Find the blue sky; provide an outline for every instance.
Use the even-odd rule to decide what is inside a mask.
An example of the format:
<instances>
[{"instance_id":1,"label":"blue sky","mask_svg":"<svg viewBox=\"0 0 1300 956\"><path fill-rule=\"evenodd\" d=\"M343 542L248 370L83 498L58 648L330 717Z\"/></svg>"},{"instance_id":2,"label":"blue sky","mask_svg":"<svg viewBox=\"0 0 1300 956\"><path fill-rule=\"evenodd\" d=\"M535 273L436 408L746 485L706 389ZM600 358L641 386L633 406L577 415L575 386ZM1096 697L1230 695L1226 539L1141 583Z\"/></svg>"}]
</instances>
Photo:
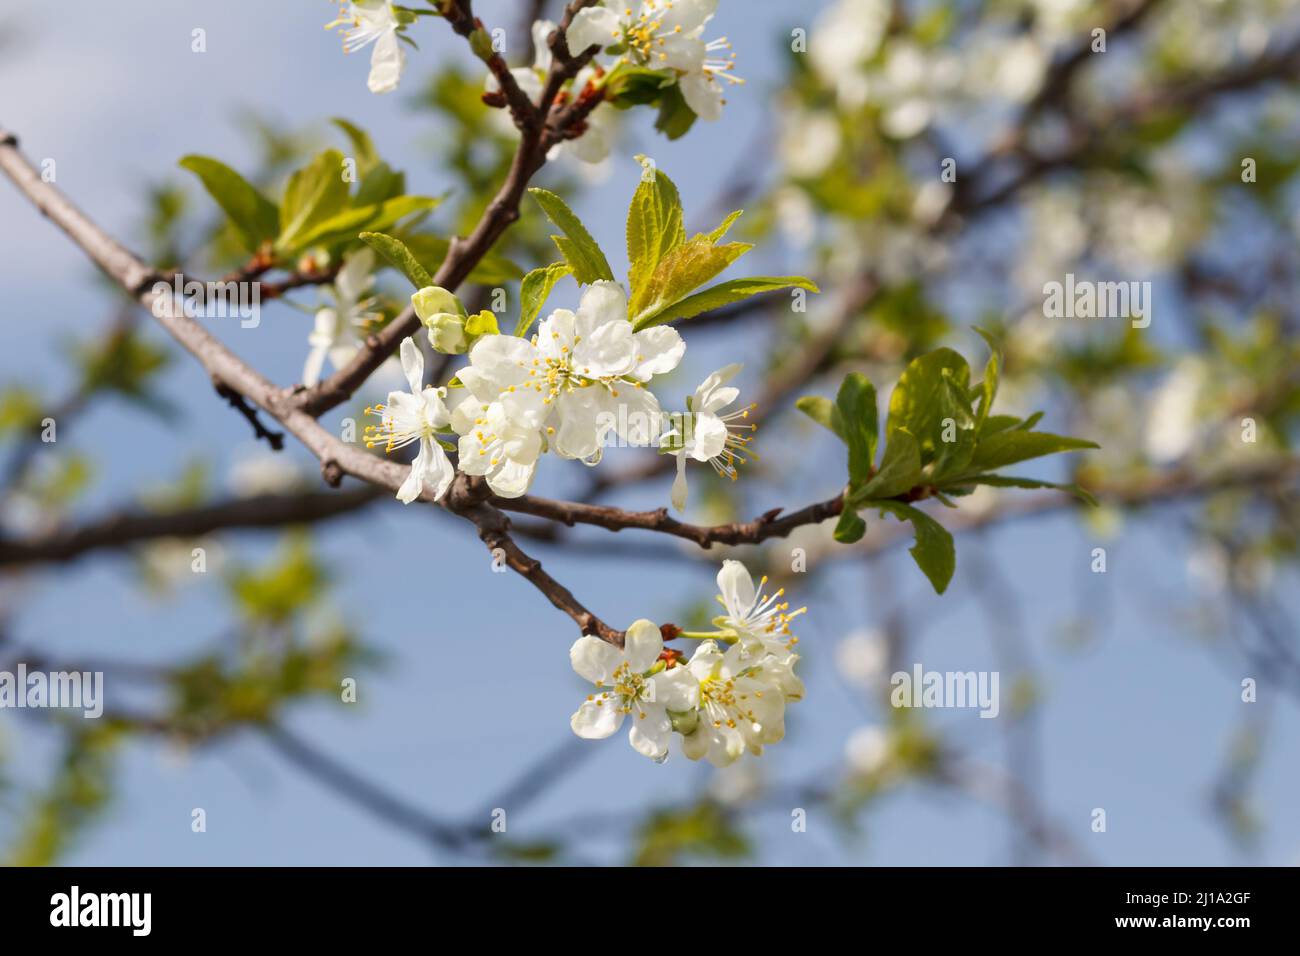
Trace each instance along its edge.
<instances>
[{"instance_id":1,"label":"blue sky","mask_svg":"<svg viewBox=\"0 0 1300 956\"><path fill-rule=\"evenodd\" d=\"M989 632L1015 625L983 614L964 566L990 555L1018 598L1024 632L1044 681L1042 797L1048 809L1094 859L1113 864L1215 864L1241 860L1209 812L1209 790L1242 711L1239 661L1209 649L1175 615L1193 597L1177 532L1134 525L1111 541L1108 575L1088 573L1093 536L1069 517L1053 517L958 541L959 576L948 595L937 599L902 551L867 567L841 565L795 598L811 607L801 634L809 693L790 718L790 737L762 760L773 780L819 773L839 759L847 734L880 716L837 676L833 645L852 630L880 625L900 595L909 598L918 658L929 670L996 668ZM334 9L326 2L135 3L128 6L68 0L6 13L19 41L0 61L0 122L19 134L29 157L56 159L59 186L108 231L123 235L137 221L141 186L162 177L182 178L175 161L189 152L217 156L239 168L254 158L234 119L240 106L260 102L295 124L341 114L367 126L385 155L407 170L412 192L436 192L448 183L429 163L427 145L439 132L396 96L374 97L365 90L366 57L344 57L322 26ZM339 582L331 606L388 655L388 668L362 674L356 707L314 705L295 710L289 723L299 734L432 814L451 817L474 811L530 762L570 737L567 720L583 692L567 661L573 626L522 579L490 573L490 559L469 527L445 516L391 506L330 526L320 545ZM246 736L189 756L150 743L132 747L122 759L119 799L69 859L83 864L426 864L439 858L289 767L261 740ZM129 561L108 556L32 580L12 624L19 640L67 655L165 660L218 639L227 613L216 580L162 602L138 594ZM67 379L59 342L103 325L107 311L85 257L7 185L0 187L0 379L33 382L57 394ZM768 123L763 96L778 81L780 29L799 21L786 5L724 3L716 23L735 41L749 85L732 97L724 120L670 144L637 122L611 175L582 207L594 234L611 253L622 248L622 208L639 172L631 154L646 149L679 183L687 210L704 209ZM1001 815L968 801L909 786L865 819L860 838L846 841L823 812L812 810L807 834L792 834L785 809L754 817L749 828L767 863L974 864L1006 860L1007 824ZM215 398L199 368L182 354L164 377L165 392L184 414L178 429L110 402L72 425L66 438L101 464L87 514L174 478L187 456L209 456L219 471L254 451L245 423ZM543 839L548 822L612 807L635 808L686 797L709 771L677 757L658 767L633 752L620 737L594 747L578 771L509 823L516 839ZM713 592L710 564L592 560L548 551L546 566L607 619L654 617ZM1266 826L1259 862L1300 861L1296 707L1280 700L1254 793ZM294 381L302 368L308 319L290 309L268 309L258 330L221 329L229 344L277 381ZM0 716L0 741L19 780L39 780L51 751L36 723ZM1005 758L1002 725L968 713L940 720L972 753L999 763ZM436 22L425 21L408 67L408 89L460 43ZM1110 608L1091 644L1071 650L1062 636L1068 624L1103 604ZM579 486L578 465L550 461L538 491L555 494ZM800 504L838 491L833 468L791 493ZM711 368L717 345L700 345L688 359L681 390ZM514 26L516 3L476 3L486 22ZM740 334L725 345L757 359L762 338ZM590 859L617 860L616 842L581 844ZM639 506L667 500L667 482L628 499ZM267 538L235 538L241 555L265 554ZM1088 813L1107 808L1109 832L1091 834ZM189 831L193 807L207 810L208 833ZM189 50L194 27L207 30L207 53ZM291 445L287 453L310 469L310 456Z\"/></svg>"}]
</instances>

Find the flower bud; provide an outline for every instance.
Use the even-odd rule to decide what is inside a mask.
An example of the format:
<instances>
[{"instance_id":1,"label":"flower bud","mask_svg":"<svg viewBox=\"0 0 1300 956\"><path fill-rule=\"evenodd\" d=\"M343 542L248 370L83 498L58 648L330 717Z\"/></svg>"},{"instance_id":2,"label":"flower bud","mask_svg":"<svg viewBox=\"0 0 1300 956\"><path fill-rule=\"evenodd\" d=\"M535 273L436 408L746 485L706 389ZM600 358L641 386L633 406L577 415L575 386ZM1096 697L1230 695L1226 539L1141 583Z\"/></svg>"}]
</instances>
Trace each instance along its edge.
<instances>
[{"instance_id":1,"label":"flower bud","mask_svg":"<svg viewBox=\"0 0 1300 956\"><path fill-rule=\"evenodd\" d=\"M451 313L464 316L465 311L457 298L450 292L440 287L434 286L427 286L414 293L411 297L412 305L421 321L427 325L433 316L440 313Z\"/></svg>"},{"instance_id":2,"label":"flower bud","mask_svg":"<svg viewBox=\"0 0 1300 956\"><path fill-rule=\"evenodd\" d=\"M462 354L470 348L470 342L465 332L465 317L456 314L443 312L434 314L424 321L430 343L437 352L448 354Z\"/></svg>"},{"instance_id":3,"label":"flower bud","mask_svg":"<svg viewBox=\"0 0 1300 956\"><path fill-rule=\"evenodd\" d=\"M685 736L693 734L699 726L699 711L694 709L687 711L667 711L673 730Z\"/></svg>"},{"instance_id":4,"label":"flower bud","mask_svg":"<svg viewBox=\"0 0 1300 956\"><path fill-rule=\"evenodd\" d=\"M429 341L435 350L447 354L461 354L468 350L471 343L465 331L465 317L463 307L453 294L441 287L429 286L419 290L411 296L411 301L417 315L428 330Z\"/></svg>"}]
</instances>

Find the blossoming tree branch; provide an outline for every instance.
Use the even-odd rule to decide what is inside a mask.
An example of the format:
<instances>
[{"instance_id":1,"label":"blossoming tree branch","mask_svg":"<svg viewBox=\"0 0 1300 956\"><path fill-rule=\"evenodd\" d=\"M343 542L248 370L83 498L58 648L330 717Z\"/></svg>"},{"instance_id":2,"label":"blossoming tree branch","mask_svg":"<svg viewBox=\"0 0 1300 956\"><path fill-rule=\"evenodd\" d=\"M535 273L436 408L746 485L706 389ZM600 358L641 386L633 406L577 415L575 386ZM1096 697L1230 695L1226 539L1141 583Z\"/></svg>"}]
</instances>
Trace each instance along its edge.
<instances>
[{"instance_id":1,"label":"blossoming tree branch","mask_svg":"<svg viewBox=\"0 0 1300 956\"><path fill-rule=\"evenodd\" d=\"M393 94L425 45L458 35L475 58L476 74L429 93L451 115L465 90L494 124L468 133L505 142L500 161L484 178L467 143L448 160L467 181L483 178L483 202L462 207L456 225L435 233L428 226L456 197L416 194L360 123L334 119L337 143L275 181L205 154L179 157L220 218L211 243L238 263L217 284L254 283L264 301L316 288L323 299L294 363L299 381L272 381L185 308L187 284L105 232L20 152L16 133L0 133L0 170L134 302L106 338L115 350L94 369L123 394L139 390L123 371L161 363L135 341L133 322L153 320L201 365L218 395L270 449L296 440L318 459L325 487L154 514L130 511L28 540L0 540L0 566L66 561L93 550L225 529L315 523L396 498L405 521L432 507L456 517L578 629L569 662L589 688L569 719L578 738L608 738L626 727L634 750L660 762L673 751L723 767L784 738L786 707L806 696L799 669L800 598L714 548L754 545L831 523L832 561L906 538L921 584L943 595L958 565L952 531L1076 502L1126 505L1292 481L1300 469L1286 456L1208 472L1191 464L1125 481L1090 472L1089 488L1024 476L1020 466L1052 455L1097 450L1098 417L1008 412L999 399L1010 363L1032 364L1003 321L972 326L979 355L944 346L926 297L900 279L967 218L998 207L1055 170L1109 161L1090 151L1103 130L1141 140L1172 107L1193 110L1222 93L1295 74L1294 45L1196 82L1171 83L1080 118L1069 95L1088 49L1086 42L1051 61L1017 44L1000 68L981 62L978 72L1019 105L1019 124L967 175L904 194L892 151L926 138L942 99L960 94L952 63L885 36L898 29L872 0L835 4L812 65L793 68L782 150L790 190L759 212L795 220L806 203L837 223L822 275L760 275L747 267L743 208L685 209L671 170L621 147L620 127L629 114L652 114L658 136L689 142L699 123L729 124L728 100L751 94L735 71L745 60L715 28L718 0L577 0L526 26L529 50L507 52L467 0L432 0L423 6L353 0L328 24L372 94ZM688 546L668 557L717 576L714 614L646 604L603 619L519 543L566 544L569 528L647 532ZM798 455L764 424L793 409L818 427L818 450L835 449L834 493L814 500L773 494L753 519L693 524L685 514L716 481L740 482L762 460L795 473ZM672 375L711 328L750 321L822 298L828 318L755 390L735 354L679 393ZM609 160L638 166L639 182L592 230L556 189L536 185L541 170L568 174ZM280 576L235 584L282 624L281 590L310 589L309 562L291 558ZM322 422L365 390L378 399L392 379L403 383L369 406L362 434L340 434ZM531 492L538 474L582 470L590 492L568 501ZM662 505L636 511L600 502L605 491L641 483L653 488ZM1139 30L1158 4L1142 2L1107 8L1112 37ZM284 752L374 803L373 795L281 735ZM608 216L626 237L627 272L617 274L593 233L605 234ZM1064 132L1046 152L1026 130L1056 111ZM1288 402L1285 380L1245 395L1243 409ZM863 116L881 127L885 147L874 153L854 137ZM1141 367L1136 344L1105 353L1115 367ZM639 466L618 469L607 450L642 448ZM872 229L904 204L907 226L881 236ZM1103 360L1085 353L1067 371L1086 379ZM192 701L209 675L194 671L178 680ZM971 503L995 491L1006 502L995 516ZM148 732L150 719L119 713L118 725ZM897 365L878 392L866 368ZM866 168L893 170L879 182L858 183ZM240 719L266 720L273 707L242 710ZM379 284L405 284L396 304ZM517 282L515 302L492 295ZM253 674L227 678L243 692Z\"/></svg>"},{"instance_id":2,"label":"blossoming tree branch","mask_svg":"<svg viewBox=\"0 0 1300 956\"><path fill-rule=\"evenodd\" d=\"M973 382L968 361L948 348L914 358L891 393L882 434L874 386L859 372L847 376L835 397L804 396L797 406L844 443L848 455L846 489L831 500L793 509L775 506L747 526L692 527L659 512L640 513L530 497L532 479L547 455L598 468L610 444L652 448L676 461L670 504L679 512L687 506L690 469L701 464L735 481L759 441L730 364L711 374L680 406L656 394L656 378L674 370L686 352L691 319L768 292L818 293L815 282L800 276L746 276L716 281L752 248L725 240L741 209L707 232L688 236L681 199L670 177L648 158L626 216L628 276L618 279L589 231L558 195L527 185L535 171L571 144L579 161L607 153L601 118L616 110L657 109L659 130L671 138L686 136L697 119L720 121L734 62L725 40L707 38L718 0L645 0L637 6L573 2L560 23L534 23L535 63L510 69L466 0L413 9L378 0L347 3L336 21L349 52L373 45L368 88L380 94L398 87L413 29L423 16L445 20L487 66L485 102L507 111L521 138L507 179L469 237L452 241L432 274L406 239L438 200L406 193L404 176L382 160L362 129L342 123L356 157L329 149L292 175L277 202L215 157L183 158L222 210L250 256L244 275L331 276L337 307L319 312L299 386L275 386L176 306L167 283L45 183L6 137L3 168L34 202L204 365L219 388L265 434L251 402L315 452L331 485L347 475L394 490L399 501L436 503L470 520L484 542L576 622L583 634L569 652L575 670L594 687L570 721L579 737L606 738L631 716L631 745L654 760L666 759L675 733L686 756L723 765L784 737L784 704L802 699L790 604L781 591L768 594L737 561L727 561L717 576L723 613L705 628L640 618L620 628L598 618L514 542L504 512L679 535L700 544L756 542L838 514L835 539L849 545L862 537L870 513L912 523L913 557L938 593L947 587L956 563L952 536L917 503L931 498L952 509L978 486L1031 488L1051 485L1001 471L1035 457L1096 446L1035 428L1039 419L994 414L1000 359L994 338L981 380ZM546 215L559 257L523 275L513 329L502 329L496 312L468 310L455 293L520 215ZM387 456L375 457L327 433L315 419L361 386L396 351L407 386L371 409L364 445ZM381 265L399 270L414 286L409 309L389 320L369 310L365 289ZM429 383L420 334L438 356L465 356L446 381ZM546 310L557 284L568 276L583 290L575 305ZM408 447L416 453L409 464L392 460ZM691 654L665 644L698 641Z\"/></svg>"}]
</instances>

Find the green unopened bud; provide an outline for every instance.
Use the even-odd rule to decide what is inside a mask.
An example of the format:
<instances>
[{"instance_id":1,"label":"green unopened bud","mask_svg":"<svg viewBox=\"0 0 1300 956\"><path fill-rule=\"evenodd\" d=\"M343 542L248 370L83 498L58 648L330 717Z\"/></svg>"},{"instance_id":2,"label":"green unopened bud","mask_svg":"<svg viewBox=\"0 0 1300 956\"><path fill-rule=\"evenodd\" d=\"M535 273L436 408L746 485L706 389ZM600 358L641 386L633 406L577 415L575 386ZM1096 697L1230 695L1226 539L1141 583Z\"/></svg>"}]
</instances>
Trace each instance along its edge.
<instances>
[{"instance_id":1,"label":"green unopened bud","mask_svg":"<svg viewBox=\"0 0 1300 956\"><path fill-rule=\"evenodd\" d=\"M446 354L462 354L468 350L471 343L465 332L465 318L457 314L444 312L434 314L422 322L427 328L430 343L436 351Z\"/></svg>"},{"instance_id":2,"label":"green unopened bud","mask_svg":"<svg viewBox=\"0 0 1300 956\"><path fill-rule=\"evenodd\" d=\"M471 50L479 59L486 61L492 57L494 53L491 35L481 27L474 30L468 37Z\"/></svg>"},{"instance_id":3,"label":"green unopened bud","mask_svg":"<svg viewBox=\"0 0 1300 956\"><path fill-rule=\"evenodd\" d=\"M428 286L420 289L411 296L412 305L421 321L427 324L433 316L442 313L451 313L464 316L465 310L457 298L448 290L435 286Z\"/></svg>"},{"instance_id":4,"label":"green unopened bud","mask_svg":"<svg viewBox=\"0 0 1300 956\"><path fill-rule=\"evenodd\" d=\"M689 736L697 729L699 721L699 712L693 709L688 711L667 711L673 730L685 736Z\"/></svg>"}]
</instances>

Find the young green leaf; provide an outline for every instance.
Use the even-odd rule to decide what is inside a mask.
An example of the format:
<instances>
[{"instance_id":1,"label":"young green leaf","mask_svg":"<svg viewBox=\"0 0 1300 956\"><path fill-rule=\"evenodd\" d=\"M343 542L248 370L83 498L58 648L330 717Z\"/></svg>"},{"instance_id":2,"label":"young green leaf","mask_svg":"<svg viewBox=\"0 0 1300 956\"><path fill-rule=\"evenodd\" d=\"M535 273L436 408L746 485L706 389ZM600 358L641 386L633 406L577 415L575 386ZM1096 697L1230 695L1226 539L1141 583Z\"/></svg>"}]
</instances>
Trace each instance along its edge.
<instances>
[{"instance_id":1,"label":"young green leaf","mask_svg":"<svg viewBox=\"0 0 1300 956\"><path fill-rule=\"evenodd\" d=\"M629 316L637 330L662 323L661 314L673 314L672 306L688 296L693 291L723 271L752 248L750 244L736 243L714 245L707 237L697 236L671 250L659 263L647 281L639 281L629 301Z\"/></svg>"},{"instance_id":2,"label":"young green leaf","mask_svg":"<svg viewBox=\"0 0 1300 956\"><path fill-rule=\"evenodd\" d=\"M255 253L264 242L274 239L279 230L279 209L237 172L219 161L205 156L190 155L181 159L179 165L198 176L206 190L222 209L241 235L246 249Z\"/></svg>"},{"instance_id":3,"label":"young green leaf","mask_svg":"<svg viewBox=\"0 0 1300 956\"><path fill-rule=\"evenodd\" d=\"M872 506L891 513L901 520L906 520L912 523L916 543L909 551L918 566L930 581L936 592L942 594L946 589L955 571L956 557L953 537L944 527L926 513L907 504L891 501L873 502Z\"/></svg>"},{"instance_id":4,"label":"young green leaf","mask_svg":"<svg viewBox=\"0 0 1300 956\"><path fill-rule=\"evenodd\" d=\"M1020 424L1021 420L1018 416L1010 415L989 415L983 422L977 435L980 441L994 434L1014 427Z\"/></svg>"},{"instance_id":5,"label":"young green leaf","mask_svg":"<svg viewBox=\"0 0 1300 956\"><path fill-rule=\"evenodd\" d=\"M632 297L636 297L664 258L685 241L682 206L677 188L670 178L653 166L645 156L638 156L644 171L629 207L626 229L627 248Z\"/></svg>"},{"instance_id":6,"label":"young green leaf","mask_svg":"<svg viewBox=\"0 0 1300 956\"><path fill-rule=\"evenodd\" d=\"M299 248L302 238L316 226L345 211L350 207L349 185L342 177L344 158L339 151L331 149L321 153L305 167L297 171L290 177L280 209L280 232L275 244L277 250L282 252Z\"/></svg>"},{"instance_id":7,"label":"young green leaf","mask_svg":"<svg viewBox=\"0 0 1300 956\"><path fill-rule=\"evenodd\" d=\"M340 242L351 241L363 230L370 232L382 232L408 216L433 209L439 202L434 197L401 196L377 204L348 210L319 222L299 237L290 248L284 249L287 254L317 246L330 246Z\"/></svg>"},{"instance_id":8,"label":"young green leaf","mask_svg":"<svg viewBox=\"0 0 1300 956\"><path fill-rule=\"evenodd\" d=\"M814 421L833 432L842 440L846 440L834 402L824 397L811 395L799 398L796 402L796 407Z\"/></svg>"},{"instance_id":9,"label":"young green leaf","mask_svg":"<svg viewBox=\"0 0 1300 956\"><path fill-rule=\"evenodd\" d=\"M961 478L961 486L986 485L996 487L1011 487L1027 489L1050 489L1063 491L1073 495L1089 505L1095 506L1099 503L1092 494L1077 484L1073 483L1066 484L1021 477L983 474Z\"/></svg>"},{"instance_id":10,"label":"young green leaf","mask_svg":"<svg viewBox=\"0 0 1300 956\"><path fill-rule=\"evenodd\" d=\"M990 347L990 356L986 365L984 377L980 387L980 401L976 418L976 433L981 432L988 418L998 390L1001 359L1000 343L989 333L977 327L977 331Z\"/></svg>"},{"instance_id":11,"label":"young green leaf","mask_svg":"<svg viewBox=\"0 0 1300 956\"><path fill-rule=\"evenodd\" d=\"M1041 432L1023 431L1017 428L1000 432L986 438L980 442L970 463L971 468L978 471L991 471L1007 465L1060 452L1099 448L1095 442Z\"/></svg>"},{"instance_id":12,"label":"young green leaf","mask_svg":"<svg viewBox=\"0 0 1300 956\"><path fill-rule=\"evenodd\" d=\"M817 285L807 278L796 276L773 277L769 276L757 276L726 281L678 301L656 313L645 316L635 323L637 330L689 318L744 300L754 295L789 288L799 288L815 293L819 291Z\"/></svg>"},{"instance_id":13,"label":"young green leaf","mask_svg":"<svg viewBox=\"0 0 1300 956\"><path fill-rule=\"evenodd\" d=\"M921 472L921 459L919 445L915 437L905 429L900 428L887 435L887 445L879 468L873 478L854 494L854 500L861 502L873 499L891 498L905 493L919 483Z\"/></svg>"},{"instance_id":14,"label":"young green leaf","mask_svg":"<svg viewBox=\"0 0 1300 956\"><path fill-rule=\"evenodd\" d=\"M371 138L366 132L346 119L336 117L331 120L333 124L343 131L351 143L353 156L356 163L357 172L364 177L379 164L380 160Z\"/></svg>"},{"instance_id":15,"label":"young green leaf","mask_svg":"<svg viewBox=\"0 0 1300 956\"><path fill-rule=\"evenodd\" d=\"M731 227L743 214L743 210L735 210L729 214L714 230L707 234L707 238L715 244L723 238L729 231Z\"/></svg>"},{"instance_id":16,"label":"young green leaf","mask_svg":"<svg viewBox=\"0 0 1300 956\"><path fill-rule=\"evenodd\" d=\"M937 459L936 474L952 471L965 466L974 447L974 414L969 401L969 366L962 356L949 348L941 348L914 359L904 371L891 395L886 430L888 436L903 427L918 440L923 466Z\"/></svg>"},{"instance_id":17,"label":"young green leaf","mask_svg":"<svg viewBox=\"0 0 1300 956\"><path fill-rule=\"evenodd\" d=\"M408 247L400 240L386 234L373 232L362 232L359 238L380 253L387 261L404 274L417 290L434 285L433 278L417 260Z\"/></svg>"},{"instance_id":18,"label":"young green leaf","mask_svg":"<svg viewBox=\"0 0 1300 956\"><path fill-rule=\"evenodd\" d=\"M660 102L660 110L654 127L661 132L670 140L679 139L690 130L697 118L697 114L690 108L680 90L680 83L664 89Z\"/></svg>"},{"instance_id":19,"label":"young green leaf","mask_svg":"<svg viewBox=\"0 0 1300 956\"><path fill-rule=\"evenodd\" d=\"M392 169L387 163L379 162L362 177L360 185L353 201L356 206L369 206L405 195L405 174Z\"/></svg>"},{"instance_id":20,"label":"young green leaf","mask_svg":"<svg viewBox=\"0 0 1300 956\"><path fill-rule=\"evenodd\" d=\"M580 284L586 285L601 280L613 281L613 273L603 252L578 218L559 196L547 190L534 187L529 190L551 222L563 232L563 236L552 236L553 241L572 269L574 276Z\"/></svg>"},{"instance_id":21,"label":"young green leaf","mask_svg":"<svg viewBox=\"0 0 1300 956\"><path fill-rule=\"evenodd\" d=\"M878 431L876 395L874 387L865 376L857 372L851 372L845 377L837 394L834 417L838 418L838 422L848 447L849 482L851 487L863 487L871 481Z\"/></svg>"},{"instance_id":22,"label":"young green leaf","mask_svg":"<svg viewBox=\"0 0 1300 956\"><path fill-rule=\"evenodd\" d=\"M840 516L833 533L834 538L838 543L851 544L861 539L866 530L866 523L855 511L850 509L846 501L845 509Z\"/></svg>"},{"instance_id":23,"label":"young green leaf","mask_svg":"<svg viewBox=\"0 0 1300 956\"><path fill-rule=\"evenodd\" d=\"M521 307L520 318L514 334L520 337L526 336L539 314L556 283L564 277L572 273L572 269L567 263L561 262L530 271L523 278L520 289Z\"/></svg>"}]
</instances>

